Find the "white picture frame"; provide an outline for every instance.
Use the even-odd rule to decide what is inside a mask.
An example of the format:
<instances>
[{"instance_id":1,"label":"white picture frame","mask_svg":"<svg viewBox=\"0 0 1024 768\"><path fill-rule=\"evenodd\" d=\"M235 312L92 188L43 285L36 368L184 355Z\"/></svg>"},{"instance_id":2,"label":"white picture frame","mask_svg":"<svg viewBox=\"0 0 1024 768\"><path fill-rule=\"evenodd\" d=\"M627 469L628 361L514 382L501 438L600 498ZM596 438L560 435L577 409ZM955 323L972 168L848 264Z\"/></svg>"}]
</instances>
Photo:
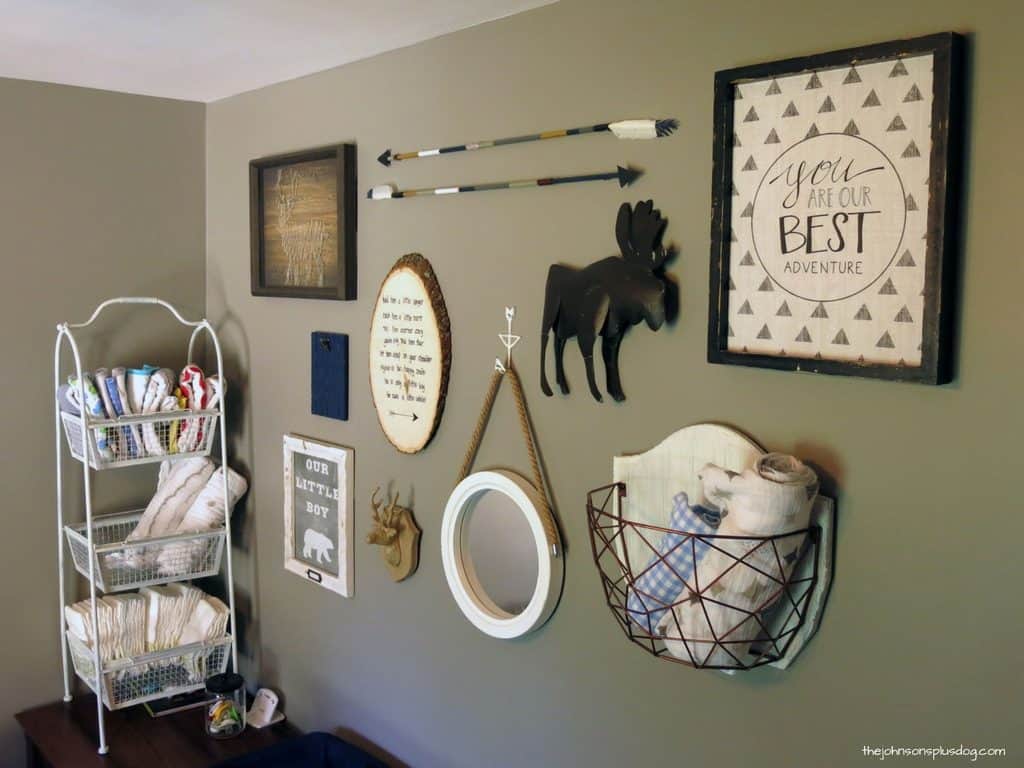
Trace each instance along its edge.
<instances>
[{"instance_id":1,"label":"white picture frame","mask_svg":"<svg viewBox=\"0 0 1024 768\"><path fill-rule=\"evenodd\" d=\"M284 566L286 570L345 597L352 597L354 575L352 526L353 520L354 449L294 435L284 435L283 440L284 531Z\"/></svg>"}]
</instances>

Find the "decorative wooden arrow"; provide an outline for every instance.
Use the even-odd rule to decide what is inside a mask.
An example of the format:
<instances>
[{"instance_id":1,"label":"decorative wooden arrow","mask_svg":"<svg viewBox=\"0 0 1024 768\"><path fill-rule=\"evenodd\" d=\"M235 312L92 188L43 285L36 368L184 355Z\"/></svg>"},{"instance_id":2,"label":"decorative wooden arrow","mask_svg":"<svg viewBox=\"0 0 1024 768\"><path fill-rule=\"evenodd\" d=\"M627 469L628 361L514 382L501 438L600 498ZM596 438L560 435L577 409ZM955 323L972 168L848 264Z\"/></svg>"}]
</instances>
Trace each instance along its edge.
<instances>
[{"instance_id":1,"label":"decorative wooden arrow","mask_svg":"<svg viewBox=\"0 0 1024 768\"><path fill-rule=\"evenodd\" d=\"M511 181L507 181L468 185L428 188L408 190L397 190L391 185L381 185L370 188L366 198L375 200L403 198L417 196L458 194L458 193L518 188L552 186L553 185L606 180L617 180L620 187L626 187L642 175L642 171L636 169L618 166L616 171L603 173Z\"/></svg>"},{"instance_id":2,"label":"decorative wooden arrow","mask_svg":"<svg viewBox=\"0 0 1024 768\"><path fill-rule=\"evenodd\" d=\"M393 153L389 148L378 157L378 161L385 166L390 166L392 162L495 147L593 133L609 132L621 139L652 139L671 135L678 126L678 120L670 119L634 119L524 135L414 151Z\"/></svg>"}]
</instances>

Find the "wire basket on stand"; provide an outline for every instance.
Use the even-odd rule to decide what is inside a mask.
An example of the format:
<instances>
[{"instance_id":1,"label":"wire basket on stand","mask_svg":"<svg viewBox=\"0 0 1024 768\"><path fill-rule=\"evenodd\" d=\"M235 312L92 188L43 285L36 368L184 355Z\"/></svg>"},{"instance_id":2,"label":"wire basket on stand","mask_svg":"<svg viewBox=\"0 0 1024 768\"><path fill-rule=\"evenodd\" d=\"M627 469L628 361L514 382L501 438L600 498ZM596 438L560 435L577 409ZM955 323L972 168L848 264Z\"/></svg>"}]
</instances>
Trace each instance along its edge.
<instances>
[{"instance_id":1,"label":"wire basket on stand","mask_svg":"<svg viewBox=\"0 0 1024 768\"><path fill-rule=\"evenodd\" d=\"M734 477L757 465L766 452L746 435L724 425L701 423L680 428L645 452L613 456L613 482L587 493L587 518L592 551L608 606L626 638L655 657L692 667L733 672L764 666L786 669L806 646L820 622L831 581L835 523L833 500L816 492L807 498L811 506L794 531L766 519L754 527L737 527L730 511L706 500L706 470Z\"/></svg>"},{"instance_id":2,"label":"wire basket on stand","mask_svg":"<svg viewBox=\"0 0 1024 768\"><path fill-rule=\"evenodd\" d=\"M208 320L187 321L173 305L152 297L120 297L101 302L85 322L58 324L54 352L54 404L59 596L62 612L70 595L65 576L65 540L76 571L88 580L88 623L99 628L100 594L193 579L218 573L223 562L227 602L227 633L216 640L142 654L133 658L104 659L98 642L92 648L70 633L61 632L61 663L66 703L72 697L72 671L96 693L98 753L109 753L103 708L115 709L182 692L203 689L206 677L223 672L229 663L238 670L232 558L230 513L220 529L135 540L131 538L140 518L139 511L108 515L93 514L93 475L95 471L209 456L217 438L220 466L228 467L224 401L223 356L217 334ZM189 332L185 359L192 368L198 343L208 341L216 362L216 374L205 377L209 383L216 378L218 391L204 410L185 408L180 397L164 398L159 406L168 410L100 419L89 413L86 374L94 370L84 364L78 342L102 313L115 306L164 309ZM66 520L64 443L71 457L82 464L80 497L85 519L77 523ZM220 473L219 493L225 511L231 508L227 470ZM69 400L60 393L66 380L75 396ZM77 413L67 412L77 402Z\"/></svg>"},{"instance_id":3,"label":"wire basket on stand","mask_svg":"<svg viewBox=\"0 0 1024 768\"><path fill-rule=\"evenodd\" d=\"M220 413L216 410L182 411L159 413L99 420L86 417L88 464L94 471L175 459L210 455ZM63 411L61 417L69 449L74 458L83 462L82 419L80 415Z\"/></svg>"},{"instance_id":4,"label":"wire basket on stand","mask_svg":"<svg viewBox=\"0 0 1024 768\"><path fill-rule=\"evenodd\" d=\"M225 538L225 528L132 541L128 539L142 515L141 511L96 516L93 521L93 565L97 588L106 593L135 590L145 586L212 576L219 573ZM65 526L65 534L76 569L84 578L89 579L90 560L87 525L82 522Z\"/></svg>"},{"instance_id":5,"label":"wire basket on stand","mask_svg":"<svg viewBox=\"0 0 1024 768\"><path fill-rule=\"evenodd\" d=\"M609 608L627 637L654 656L698 668L733 670L749 669L781 660L803 625L818 576L817 568L820 528L814 527L767 537L726 536L662 527L624 518L616 501L627 492L624 484L616 483L588 492L587 509L591 546ZM753 605L734 604L716 588L723 584L723 577L751 577L756 574L765 584ZM630 555L627 540L640 541L648 556L638 563ZM718 566L713 573L704 573L707 552L719 553ZM673 545L667 551L662 542L671 536ZM664 589L670 581L679 591ZM673 643L676 653L671 653L666 641ZM679 618L689 612L696 620Z\"/></svg>"},{"instance_id":6,"label":"wire basket on stand","mask_svg":"<svg viewBox=\"0 0 1024 768\"><path fill-rule=\"evenodd\" d=\"M207 643L196 643L165 650L151 652L134 657L101 661L101 686L99 697L109 710L120 709L156 699L196 690L204 685L207 678L225 671L230 654L232 640L229 635ZM67 641L75 673L96 694L95 651L69 631Z\"/></svg>"}]
</instances>

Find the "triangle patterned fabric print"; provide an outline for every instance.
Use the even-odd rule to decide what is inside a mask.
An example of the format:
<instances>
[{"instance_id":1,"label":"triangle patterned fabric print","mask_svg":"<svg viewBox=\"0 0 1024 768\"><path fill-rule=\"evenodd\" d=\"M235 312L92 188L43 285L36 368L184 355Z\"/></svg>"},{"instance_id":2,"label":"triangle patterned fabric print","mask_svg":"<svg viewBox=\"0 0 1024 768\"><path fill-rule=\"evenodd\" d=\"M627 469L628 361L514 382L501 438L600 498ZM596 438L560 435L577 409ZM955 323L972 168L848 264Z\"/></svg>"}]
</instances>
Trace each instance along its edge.
<instances>
[{"instance_id":1,"label":"triangle patterned fabric print","mask_svg":"<svg viewBox=\"0 0 1024 768\"><path fill-rule=\"evenodd\" d=\"M734 89L732 180L729 222L732 232L730 255L727 349L736 353L911 366L921 365L929 193L933 55L923 54L844 64L833 68L771 75ZM835 176L814 193L802 184L790 219L781 203L783 195L765 180L785 174L787 159L813 145L822 147L817 156L824 161L854 157L871 159L871 145L885 158L886 172L898 176L903 191L896 196L886 194L887 188L871 175L844 179L842 166L820 172ZM870 250L876 241L862 240L865 255L856 258L857 213L885 209L900 228L885 249ZM878 220L866 212L858 224L869 234ZM773 232L776 239L771 254L763 245L764 232ZM783 261L800 272L777 274ZM832 255L842 236L845 256ZM848 286L851 291L828 293L835 286ZM850 217L845 222L832 219L837 212Z\"/></svg>"}]
</instances>

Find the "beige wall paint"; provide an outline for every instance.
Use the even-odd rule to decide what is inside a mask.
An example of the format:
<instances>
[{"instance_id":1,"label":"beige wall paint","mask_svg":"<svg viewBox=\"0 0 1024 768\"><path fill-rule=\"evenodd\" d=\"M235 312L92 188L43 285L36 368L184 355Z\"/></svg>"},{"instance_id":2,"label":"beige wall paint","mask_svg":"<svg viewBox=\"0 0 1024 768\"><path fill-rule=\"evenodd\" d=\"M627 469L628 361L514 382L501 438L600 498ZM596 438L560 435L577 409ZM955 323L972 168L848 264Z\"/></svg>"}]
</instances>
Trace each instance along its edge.
<instances>
[{"instance_id":1,"label":"beige wall paint","mask_svg":"<svg viewBox=\"0 0 1024 768\"><path fill-rule=\"evenodd\" d=\"M159 295L177 304L188 316L199 316L204 310L205 281L203 245L204 207L203 105L37 83L0 79L0 303L3 350L0 384L8 396L3 410L6 439L0 470L0 485L4 490L4 532L0 540L0 600L6 607L0 648L0 765L18 765L21 745L13 713L58 698L63 692L60 678L52 385L54 330L57 321L83 321L103 298L120 295ZM181 364L187 340L154 311L139 315L115 310L103 318L92 341L82 337L82 354L90 367L154 363ZM153 480L152 467L101 474L96 485L97 510L123 509L148 498ZM80 481L66 484L73 520L81 519Z\"/></svg>"},{"instance_id":2,"label":"beige wall paint","mask_svg":"<svg viewBox=\"0 0 1024 768\"><path fill-rule=\"evenodd\" d=\"M1019 92L1021 10L1015 2L685 2L564 0L556 5L341 68L211 104L207 124L208 311L221 325L245 390L235 449L253 473L242 573L258 617L247 637L262 649L260 681L282 689L289 714L302 728L353 728L419 768L559 765L848 766L863 765L862 744L1000 744L1020 755L1020 543L1024 526L1013 481L1021 472L1019 287L1017 127L1024 118ZM958 378L940 388L706 364L713 72L722 68L951 29L971 35L970 119ZM707 420L732 423L772 449L793 452L825 468L839 497L838 571L822 629L794 668L726 677L657 662L626 642L604 605L583 522L585 491L609 481L612 454L644 450L681 425ZM516 350L569 548L563 602L545 629L519 642L489 640L462 618L444 583L437 539L441 515L490 375L505 304L517 304L523 341ZM249 294L247 161L254 157L341 141L358 143L360 190L384 181L416 186L598 170L630 161L649 172L629 193L601 184L377 203L359 200L359 302L345 303L256 298ZM538 330L546 268L556 260L580 265L616 252L612 226L618 203L652 196L670 220L668 235L682 247L673 271L681 286L681 319L671 330L635 329L621 350L627 403L598 405L586 394L579 355L566 355L574 396L546 400L538 390ZM447 411L434 442L419 456L399 456L378 429L368 390L366 348L372 300L391 263L411 250L425 254L436 268L452 320L454 356ZM292 431L356 447L356 597L346 601L282 570L281 435ZM678 116L683 129L671 140L631 144L591 136L380 168L377 153L634 116ZM365 535L373 486L390 482L413 504L424 533L420 571L406 583L394 585ZM318 329L351 334L351 421L338 423L309 415L309 334ZM526 466L510 401L497 407L479 465Z\"/></svg>"}]
</instances>

